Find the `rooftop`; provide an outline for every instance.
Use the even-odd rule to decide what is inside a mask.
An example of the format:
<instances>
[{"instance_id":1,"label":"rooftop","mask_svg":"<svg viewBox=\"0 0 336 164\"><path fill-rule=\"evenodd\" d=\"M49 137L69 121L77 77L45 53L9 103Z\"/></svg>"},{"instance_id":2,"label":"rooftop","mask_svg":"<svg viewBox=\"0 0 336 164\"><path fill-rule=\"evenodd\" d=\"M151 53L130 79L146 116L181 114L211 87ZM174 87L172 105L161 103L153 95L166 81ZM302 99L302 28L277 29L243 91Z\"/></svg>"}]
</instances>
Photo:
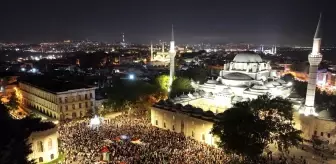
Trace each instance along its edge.
<instances>
[{"instance_id":1,"label":"rooftop","mask_svg":"<svg viewBox=\"0 0 336 164\"><path fill-rule=\"evenodd\" d=\"M49 92L53 92L53 93L69 91L70 90L83 89L94 88L90 86L84 84L61 80L43 76L29 76L21 79L20 78L20 82L23 83L29 84L33 86Z\"/></svg>"}]
</instances>

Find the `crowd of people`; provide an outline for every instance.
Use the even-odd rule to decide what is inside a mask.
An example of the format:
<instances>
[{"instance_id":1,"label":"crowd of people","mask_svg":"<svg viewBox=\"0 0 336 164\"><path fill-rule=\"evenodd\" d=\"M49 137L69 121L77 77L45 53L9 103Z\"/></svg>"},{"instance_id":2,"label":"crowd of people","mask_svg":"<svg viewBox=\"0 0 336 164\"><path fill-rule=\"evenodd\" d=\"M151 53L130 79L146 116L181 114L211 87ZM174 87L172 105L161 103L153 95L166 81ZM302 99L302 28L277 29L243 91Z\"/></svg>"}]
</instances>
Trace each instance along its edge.
<instances>
[{"instance_id":1,"label":"crowd of people","mask_svg":"<svg viewBox=\"0 0 336 164\"><path fill-rule=\"evenodd\" d=\"M122 115L114 119L108 123L103 123L97 128L88 127L89 120L78 122L72 122L61 125L59 130L60 138L60 150L66 154L66 158L65 163L82 164L92 164L101 159L102 153L99 151L105 146L109 146L110 155L111 159L109 163L114 164L124 163L129 164L144 164L148 163L187 164L205 164L226 163L229 159L222 150L207 145L186 137L182 134L156 128L156 127L151 126L149 121L143 117L134 117ZM133 140L137 140L137 143L131 142Z\"/></svg>"}]
</instances>

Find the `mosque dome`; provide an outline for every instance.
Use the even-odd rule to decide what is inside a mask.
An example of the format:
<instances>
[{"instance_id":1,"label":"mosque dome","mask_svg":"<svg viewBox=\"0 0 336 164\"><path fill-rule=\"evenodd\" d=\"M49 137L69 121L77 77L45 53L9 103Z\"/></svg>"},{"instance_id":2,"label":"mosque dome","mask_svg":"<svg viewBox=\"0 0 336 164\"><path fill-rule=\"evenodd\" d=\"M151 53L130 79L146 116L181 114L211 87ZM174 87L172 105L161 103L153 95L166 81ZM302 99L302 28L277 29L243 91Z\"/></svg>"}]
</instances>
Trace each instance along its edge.
<instances>
[{"instance_id":1,"label":"mosque dome","mask_svg":"<svg viewBox=\"0 0 336 164\"><path fill-rule=\"evenodd\" d=\"M240 96L235 96L234 98L233 96L232 103L233 104L234 104L243 100L244 99Z\"/></svg>"},{"instance_id":2,"label":"mosque dome","mask_svg":"<svg viewBox=\"0 0 336 164\"><path fill-rule=\"evenodd\" d=\"M224 79L233 80L246 80L244 81L249 80L254 80L253 78L243 73L237 72L232 72L234 73L230 73L223 76Z\"/></svg>"},{"instance_id":3,"label":"mosque dome","mask_svg":"<svg viewBox=\"0 0 336 164\"><path fill-rule=\"evenodd\" d=\"M244 63L254 63L263 62L262 58L257 54L249 53L240 53L238 54L234 57L233 62Z\"/></svg>"},{"instance_id":4,"label":"mosque dome","mask_svg":"<svg viewBox=\"0 0 336 164\"><path fill-rule=\"evenodd\" d=\"M278 79L275 81L283 85L284 84L288 83L287 82L281 79Z\"/></svg>"},{"instance_id":5,"label":"mosque dome","mask_svg":"<svg viewBox=\"0 0 336 164\"><path fill-rule=\"evenodd\" d=\"M275 87L272 82L269 82L265 84L266 87L271 88L275 88Z\"/></svg>"},{"instance_id":6,"label":"mosque dome","mask_svg":"<svg viewBox=\"0 0 336 164\"><path fill-rule=\"evenodd\" d=\"M182 107L182 111L187 112L191 111L193 108L193 106L192 106L188 104L189 105L186 105Z\"/></svg>"},{"instance_id":7,"label":"mosque dome","mask_svg":"<svg viewBox=\"0 0 336 164\"><path fill-rule=\"evenodd\" d=\"M200 94L198 92L194 92L193 95L194 97L198 97Z\"/></svg>"},{"instance_id":8,"label":"mosque dome","mask_svg":"<svg viewBox=\"0 0 336 164\"><path fill-rule=\"evenodd\" d=\"M324 120L333 120L333 117L332 117L330 112L327 110L322 110L322 111L318 113L318 118Z\"/></svg>"},{"instance_id":9,"label":"mosque dome","mask_svg":"<svg viewBox=\"0 0 336 164\"><path fill-rule=\"evenodd\" d=\"M209 110L209 111L204 112L202 117L206 119L211 119L215 116L213 112Z\"/></svg>"},{"instance_id":10,"label":"mosque dome","mask_svg":"<svg viewBox=\"0 0 336 164\"><path fill-rule=\"evenodd\" d=\"M197 116L201 116L203 114L203 110L200 108L194 108L192 111L192 115Z\"/></svg>"},{"instance_id":11,"label":"mosque dome","mask_svg":"<svg viewBox=\"0 0 336 164\"><path fill-rule=\"evenodd\" d=\"M209 80L208 79L206 83L209 84L217 84L218 82L216 80L210 79Z\"/></svg>"},{"instance_id":12,"label":"mosque dome","mask_svg":"<svg viewBox=\"0 0 336 164\"><path fill-rule=\"evenodd\" d=\"M182 104L178 103L179 104L174 104L174 105L173 109L178 110L179 110L184 106Z\"/></svg>"},{"instance_id":13,"label":"mosque dome","mask_svg":"<svg viewBox=\"0 0 336 164\"><path fill-rule=\"evenodd\" d=\"M266 86L262 85L254 85L250 88L252 89L259 90L268 90L268 88Z\"/></svg>"}]
</instances>

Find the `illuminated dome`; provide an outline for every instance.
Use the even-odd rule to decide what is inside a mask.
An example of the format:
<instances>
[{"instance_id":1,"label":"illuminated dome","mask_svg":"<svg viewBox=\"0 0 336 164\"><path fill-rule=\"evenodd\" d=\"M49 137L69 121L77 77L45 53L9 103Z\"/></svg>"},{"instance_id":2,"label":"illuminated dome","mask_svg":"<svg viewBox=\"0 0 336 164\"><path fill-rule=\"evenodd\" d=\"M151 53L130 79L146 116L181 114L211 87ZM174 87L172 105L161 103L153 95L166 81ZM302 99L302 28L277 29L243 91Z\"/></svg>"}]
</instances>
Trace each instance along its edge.
<instances>
[{"instance_id":1,"label":"illuminated dome","mask_svg":"<svg viewBox=\"0 0 336 164\"><path fill-rule=\"evenodd\" d=\"M244 63L256 63L263 62L261 57L257 54L249 53L241 53L237 54L233 60L233 62Z\"/></svg>"},{"instance_id":2,"label":"illuminated dome","mask_svg":"<svg viewBox=\"0 0 336 164\"><path fill-rule=\"evenodd\" d=\"M318 117L319 119L328 120L333 120L333 117L332 117L330 112L327 110L321 110L323 111L319 112Z\"/></svg>"},{"instance_id":3,"label":"illuminated dome","mask_svg":"<svg viewBox=\"0 0 336 164\"><path fill-rule=\"evenodd\" d=\"M234 73L230 73L223 76L224 79L233 80L254 80L253 78L245 74L237 72L232 72Z\"/></svg>"},{"instance_id":4,"label":"illuminated dome","mask_svg":"<svg viewBox=\"0 0 336 164\"><path fill-rule=\"evenodd\" d=\"M207 82L205 83L210 84L215 84L219 83L215 80L207 80Z\"/></svg>"},{"instance_id":5,"label":"illuminated dome","mask_svg":"<svg viewBox=\"0 0 336 164\"><path fill-rule=\"evenodd\" d=\"M251 89L260 90L268 90L268 88L266 86L262 85L253 85Z\"/></svg>"}]
</instances>

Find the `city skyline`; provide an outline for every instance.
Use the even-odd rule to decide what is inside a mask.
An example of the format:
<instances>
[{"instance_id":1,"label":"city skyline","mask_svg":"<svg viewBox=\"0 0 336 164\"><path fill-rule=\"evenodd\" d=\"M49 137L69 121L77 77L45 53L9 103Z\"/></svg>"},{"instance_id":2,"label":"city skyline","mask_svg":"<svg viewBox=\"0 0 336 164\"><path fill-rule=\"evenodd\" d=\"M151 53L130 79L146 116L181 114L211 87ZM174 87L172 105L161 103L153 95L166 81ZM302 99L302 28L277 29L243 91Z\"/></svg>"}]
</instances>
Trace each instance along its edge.
<instances>
[{"instance_id":1,"label":"city skyline","mask_svg":"<svg viewBox=\"0 0 336 164\"><path fill-rule=\"evenodd\" d=\"M88 1L73 1L67 4L65 1L49 2L40 1L15 3L7 1L0 12L4 17L0 32L0 41L7 42L26 42L30 43L68 40L82 40L87 39L108 42L121 41L121 35L125 32L125 41L135 43L148 43L161 40L169 41L171 23L175 26L176 39L180 43L203 43L223 44L233 42L237 43L242 42L260 44L287 44L309 46L314 32L319 13L323 11L324 19L323 34L327 36L322 44L327 46L335 43L335 31L336 23L332 21L333 12L327 0L318 2L313 0L303 3L299 1L293 2L286 1L278 2L270 2L263 0L256 2L234 2L214 0L210 2L194 1L192 3L185 1L158 2L150 0L145 3L126 1L120 2L100 1L99 5Z\"/></svg>"}]
</instances>

